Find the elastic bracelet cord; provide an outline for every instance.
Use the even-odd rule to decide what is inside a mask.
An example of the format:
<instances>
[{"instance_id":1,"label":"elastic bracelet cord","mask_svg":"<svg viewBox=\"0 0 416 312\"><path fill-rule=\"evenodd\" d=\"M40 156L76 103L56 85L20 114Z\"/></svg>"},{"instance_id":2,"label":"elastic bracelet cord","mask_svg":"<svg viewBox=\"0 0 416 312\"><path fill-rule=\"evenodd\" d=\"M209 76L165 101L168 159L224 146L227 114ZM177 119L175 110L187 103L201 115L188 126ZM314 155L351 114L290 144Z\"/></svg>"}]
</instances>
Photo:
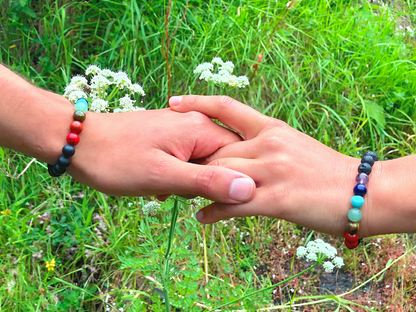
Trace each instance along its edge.
<instances>
[{"instance_id":1,"label":"elastic bracelet cord","mask_svg":"<svg viewBox=\"0 0 416 312\"><path fill-rule=\"evenodd\" d=\"M349 221L346 226L345 240L344 242L347 248L352 249L356 248L362 240L358 237L358 232L360 227L359 222L362 217L362 213L360 209L364 203L364 197L367 192L366 186L369 181L369 176L372 170L372 167L378 159L376 152L369 151L364 153L361 160L361 163L358 168L358 174L356 178L357 185L353 189L355 195L351 199L351 203L353 208L348 211L348 216Z\"/></svg>"},{"instance_id":2,"label":"elastic bracelet cord","mask_svg":"<svg viewBox=\"0 0 416 312\"><path fill-rule=\"evenodd\" d=\"M71 122L70 127L70 133L67 135L66 140L68 144L62 148L62 155L58 159L54 165L48 164L48 173L53 177L58 177L65 173L71 162L70 159L75 153L75 148L74 146L78 144L80 140L79 135L83 131L83 126L82 122L86 119L86 115L89 106L88 101L84 98L79 98L75 104L75 111L73 115L74 121Z\"/></svg>"}]
</instances>

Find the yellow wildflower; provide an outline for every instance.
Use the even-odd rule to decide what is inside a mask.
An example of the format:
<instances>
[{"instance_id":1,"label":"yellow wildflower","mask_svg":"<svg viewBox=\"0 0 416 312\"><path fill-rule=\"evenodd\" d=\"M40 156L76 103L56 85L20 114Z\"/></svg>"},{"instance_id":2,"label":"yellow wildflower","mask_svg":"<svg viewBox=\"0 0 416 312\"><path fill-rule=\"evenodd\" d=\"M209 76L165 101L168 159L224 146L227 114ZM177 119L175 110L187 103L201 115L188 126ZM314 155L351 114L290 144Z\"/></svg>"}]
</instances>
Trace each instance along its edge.
<instances>
[{"instance_id":1,"label":"yellow wildflower","mask_svg":"<svg viewBox=\"0 0 416 312\"><path fill-rule=\"evenodd\" d=\"M1 211L1 214L6 215L11 215L11 210L9 209L5 209L7 210Z\"/></svg>"},{"instance_id":2,"label":"yellow wildflower","mask_svg":"<svg viewBox=\"0 0 416 312\"><path fill-rule=\"evenodd\" d=\"M46 267L48 271L54 271L55 265L55 260L54 258L49 262L50 261L46 261Z\"/></svg>"}]
</instances>

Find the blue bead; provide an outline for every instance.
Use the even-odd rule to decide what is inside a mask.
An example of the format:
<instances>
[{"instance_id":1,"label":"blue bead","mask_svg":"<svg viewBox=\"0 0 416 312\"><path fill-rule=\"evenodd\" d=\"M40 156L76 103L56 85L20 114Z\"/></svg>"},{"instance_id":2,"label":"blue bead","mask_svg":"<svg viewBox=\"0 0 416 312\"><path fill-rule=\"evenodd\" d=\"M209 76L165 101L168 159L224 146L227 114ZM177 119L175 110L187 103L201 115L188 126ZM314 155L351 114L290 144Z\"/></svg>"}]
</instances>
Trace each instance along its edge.
<instances>
[{"instance_id":1,"label":"blue bead","mask_svg":"<svg viewBox=\"0 0 416 312\"><path fill-rule=\"evenodd\" d=\"M358 222L360 221L362 217L362 213L360 209L354 208L353 208L349 210L348 215L348 219L352 222Z\"/></svg>"},{"instance_id":2,"label":"blue bead","mask_svg":"<svg viewBox=\"0 0 416 312\"><path fill-rule=\"evenodd\" d=\"M361 208L363 206L364 202L364 198L362 196L356 195L351 198L351 203L354 208Z\"/></svg>"},{"instance_id":3,"label":"blue bead","mask_svg":"<svg viewBox=\"0 0 416 312\"><path fill-rule=\"evenodd\" d=\"M365 185L360 183L358 184L354 187L354 191L353 189L355 195L363 196L367 193L367 189Z\"/></svg>"},{"instance_id":4,"label":"blue bead","mask_svg":"<svg viewBox=\"0 0 416 312\"><path fill-rule=\"evenodd\" d=\"M62 150L63 156L67 158L71 157L75 154L75 150L74 146L73 146L69 144L68 144L64 146Z\"/></svg>"},{"instance_id":5,"label":"blue bead","mask_svg":"<svg viewBox=\"0 0 416 312\"><path fill-rule=\"evenodd\" d=\"M85 114L88 110L88 103L86 101L82 101L84 100L83 98L78 100L77 101L75 105L75 111L78 111L79 110L84 112Z\"/></svg>"},{"instance_id":6,"label":"blue bead","mask_svg":"<svg viewBox=\"0 0 416 312\"><path fill-rule=\"evenodd\" d=\"M76 102L76 103L81 102L85 103L86 105L87 103L87 107L89 105L87 100L84 98L79 98Z\"/></svg>"}]
</instances>

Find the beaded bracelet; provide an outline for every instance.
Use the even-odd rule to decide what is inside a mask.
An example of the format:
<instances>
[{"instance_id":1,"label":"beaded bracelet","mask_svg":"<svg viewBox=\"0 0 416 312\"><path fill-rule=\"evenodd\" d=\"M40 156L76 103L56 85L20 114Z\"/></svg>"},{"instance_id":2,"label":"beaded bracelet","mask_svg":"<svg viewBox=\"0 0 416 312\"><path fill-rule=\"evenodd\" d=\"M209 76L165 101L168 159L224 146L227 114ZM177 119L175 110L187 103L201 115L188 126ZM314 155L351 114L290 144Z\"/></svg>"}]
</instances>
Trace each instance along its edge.
<instances>
[{"instance_id":1,"label":"beaded bracelet","mask_svg":"<svg viewBox=\"0 0 416 312\"><path fill-rule=\"evenodd\" d=\"M67 135L66 140L68 144L62 148L62 155L58 158L57 162L53 165L48 164L48 173L53 177L58 177L65 173L67 168L70 166L70 158L75 154L75 150L74 146L78 144L80 140L79 135L83 131L83 126L82 122L85 120L89 105L87 100L84 98L79 98L75 104L75 111L73 115L74 121L71 122L70 127L70 133Z\"/></svg>"},{"instance_id":2,"label":"beaded bracelet","mask_svg":"<svg viewBox=\"0 0 416 312\"><path fill-rule=\"evenodd\" d=\"M354 188L354 195L351 199L351 203L353 208L349 210L348 215L349 221L346 226L345 240L344 242L347 248L352 249L356 248L361 241L358 235L359 227L359 222L362 217L362 213L360 209L364 203L364 196L367 192L366 184L367 184L369 180L369 176L372 170L372 167L378 159L376 152L369 151L364 153L362 158L361 163L358 168L358 174L356 178L357 185Z\"/></svg>"}]
</instances>

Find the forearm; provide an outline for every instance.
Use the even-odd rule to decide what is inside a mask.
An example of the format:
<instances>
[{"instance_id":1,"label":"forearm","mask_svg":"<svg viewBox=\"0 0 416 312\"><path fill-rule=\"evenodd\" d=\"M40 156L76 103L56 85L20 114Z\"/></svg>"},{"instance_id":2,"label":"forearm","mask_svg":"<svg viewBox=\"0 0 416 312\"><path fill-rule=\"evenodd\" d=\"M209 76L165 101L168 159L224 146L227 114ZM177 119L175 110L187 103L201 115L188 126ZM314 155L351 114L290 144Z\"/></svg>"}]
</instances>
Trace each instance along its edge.
<instances>
[{"instance_id":1,"label":"forearm","mask_svg":"<svg viewBox=\"0 0 416 312\"><path fill-rule=\"evenodd\" d=\"M0 117L0 146L6 147L23 153L49 163L54 163L59 156L60 150L65 143L65 137L68 132L68 126L72 119L73 108L69 101L60 96L33 86L29 83L0 64L0 108L1 112Z\"/></svg>"},{"instance_id":2,"label":"forearm","mask_svg":"<svg viewBox=\"0 0 416 312\"><path fill-rule=\"evenodd\" d=\"M416 155L413 155L393 160L375 162L374 171L370 176L370 181L368 187L369 202L367 207L369 216L365 220L363 215L363 231L369 231L369 235L385 234L392 233L416 233L416 174L413 172L416 167Z\"/></svg>"}]
</instances>

